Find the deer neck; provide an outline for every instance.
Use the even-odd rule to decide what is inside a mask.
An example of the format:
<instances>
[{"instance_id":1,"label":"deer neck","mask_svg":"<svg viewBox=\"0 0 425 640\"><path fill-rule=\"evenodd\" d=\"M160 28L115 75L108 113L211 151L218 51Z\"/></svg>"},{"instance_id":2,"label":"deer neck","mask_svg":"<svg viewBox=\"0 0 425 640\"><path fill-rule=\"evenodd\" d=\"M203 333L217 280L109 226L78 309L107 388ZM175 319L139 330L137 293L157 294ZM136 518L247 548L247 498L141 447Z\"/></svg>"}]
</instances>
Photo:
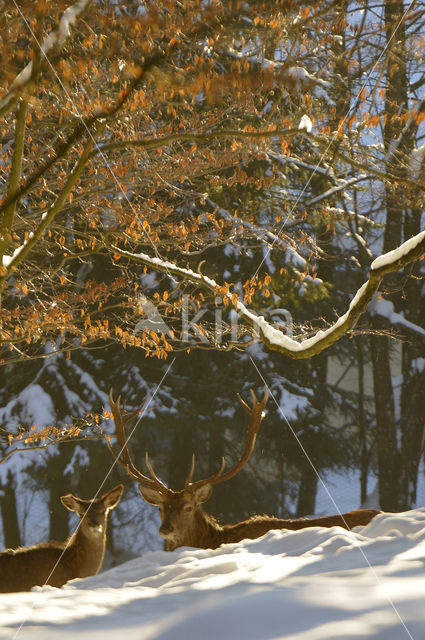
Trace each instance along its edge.
<instances>
[{"instance_id":1,"label":"deer neck","mask_svg":"<svg viewBox=\"0 0 425 640\"><path fill-rule=\"evenodd\" d=\"M197 521L197 525L194 534L193 546L196 546L200 548L217 548L223 541L223 528L217 520L211 515L205 512L200 508L196 511Z\"/></svg>"},{"instance_id":2,"label":"deer neck","mask_svg":"<svg viewBox=\"0 0 425 640\"><path fill-rule=\"evenodd\" d=\"M166 547L168 551L172 551L181 546L186 546L200 548L216 548L224 542L223 535L223 528L214 517L206 513L199 507L195 511L191 527L182 532L182 535L172 541L167 541Z\"/></svg>"},{"instance_id":3,"label":"deer neck","mask_svg":"<svg viewBox=\"0 0 425 640\"><path fill-rule=\"evenodd\" d=\"M78 573L78 577L85 577L97 574L102 565L105 551L106 539L105 527L101 532L93 532L81 526L75 534L71 538L71 545L74 551L74 560L77 564L76 569Z\"/></svg>"}]
</instances>

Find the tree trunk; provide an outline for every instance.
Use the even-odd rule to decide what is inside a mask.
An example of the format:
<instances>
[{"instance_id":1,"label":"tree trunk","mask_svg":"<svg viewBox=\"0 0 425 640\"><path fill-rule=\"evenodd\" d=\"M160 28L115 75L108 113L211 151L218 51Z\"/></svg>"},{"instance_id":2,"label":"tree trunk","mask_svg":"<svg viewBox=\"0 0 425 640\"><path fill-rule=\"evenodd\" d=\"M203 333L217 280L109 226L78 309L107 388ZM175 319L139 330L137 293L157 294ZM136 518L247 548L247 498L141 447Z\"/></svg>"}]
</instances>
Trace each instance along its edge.
<instances>
[{"instance_id":1,"label":"tree trunk","mask_svg":"<svg viewBox=\"0 0 425 640\"><path fill-rule=\"evenodd\" d=\"M397 511L399 506L399 484L400 464L397 443L397 435L394 408L394 398L390 366L390 357L388 340L386 336L375 336L370 336L370 342L373 373L375 406L377 429L378 472L380 505L383 510ZM372 318L373 329L382 330L382 324L378 318Z\"/></svg>"},{"instance_id":2,"label":"tree trunk","mask_svg":"<svg viewBox=\"0 0 425 640\"><path fill-rule=\"evenodd\" d=\"M301 470L301 479L299 487L297 504L296 517L301 517L314 514L315 510L316 496L317 492L318 478L315 471L306 460L306 465Z\"/></svg>"},{"instance_id":3,"label":"tree trunk","mask_svg":"<svg viewBox=\"0 0 425 640\"><path fill-rule=\"evenodd\" d=\"M369 460L370 458L367 441L367 428L365 406L364 373L364 341L362 336L358 336L356 340L357 352L358 384L358 427L361 451L360 452L360 503L365 504L367 497L367 484L369 468Z\"/></svg>"},{"instance_id":4,"label":"tree trunk","mask_svg":"<svg viewBox=\"0 0 425 640\"><path fill-rule=\"evenodd\" d=\"M425 345L423 340L408 336L408 340L402 344L402 385L400 414L400 427L401 431L402 493L401 508L405 510L414 507L416 503L416 496L418 469L424 446L425 414ZM405 293L405 316L410 322L424 328L425 324L425 297L422 291L423 287L423 281L420 277L420 264L415 264L411 270L411 277L407 279L404 289ZM412 207L406 215L404 227L406 239L420 231L421 210Z\"/></svg>"},{"instance_id":5,"label":"tree trunk","mask_svg":"<svg viewBox=\"0 0 425 640\"><path fill-rule=\"evenodd\" d=\"M64 452L51 458L47 466L47 473L52 480L49 484L49 513L50 517L49 524L49 539L61 541L67 538L69 534L69 513L64 507L60 499L62 495L69 493L65 488L63 482L57 480L63 476L63 470L70 461L71 453L70 447Z\"/></svg>"},{"instance_id":6,"label":"tree trunk","mask_svg":"<svg viewBox=\"0 0 425 640\"><path fill-rule=\"evenodd\" d=\"M398 447L394 397L390 367L390 353L389 338L382 336L371 336L370 340L372 359L377 431L379 492L381 508L385 510L398 510L402 501L400 493L400 454ZM403 116L408 109L407 96L405 25L402 19L405 10L402 0L386 0L384 17L387 49L387 68L385 102L384 144L386 153L386 169L389 174L402 177L405 175L405 165L403 161L406 141L399 142L397 150L392 146L402 130ZM393 179L385 181L385 194L386 222L383 245L383 252L388 252L401 244L403 213L406 193L403 181L399 183ZM371 319L374 329L383 330L390 328L387 320L376 317ZM395 274L385 280L395 289L398 288L399 275Z\"/></svg>"},{"instance_id":7,"label":"tree trunk","mask_svg":"<svg viewBox=\"0 0 425 640\"><path fill-rule=\"evenodd\" d=\"M15 548L21 545L21 540L18 516L17 511L17 503L16 499L15 486L12 473L8 470L6 483L0 486L0 510L2 518L4 538L4 543L6 548Z\"/></svg>"}]
</instances>

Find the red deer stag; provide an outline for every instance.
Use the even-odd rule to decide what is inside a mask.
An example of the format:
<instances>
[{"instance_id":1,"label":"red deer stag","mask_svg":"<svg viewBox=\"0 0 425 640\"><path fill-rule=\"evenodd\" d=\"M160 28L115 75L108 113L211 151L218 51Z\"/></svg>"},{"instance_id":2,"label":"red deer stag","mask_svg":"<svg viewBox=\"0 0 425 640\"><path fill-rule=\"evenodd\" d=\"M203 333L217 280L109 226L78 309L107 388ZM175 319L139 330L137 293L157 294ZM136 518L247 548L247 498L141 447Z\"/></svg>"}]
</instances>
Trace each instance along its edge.
<instances>
[{"instance_id":1,"label":"red deer stag","mask_svg":"<svg viewBox=\"0 0 425 640\"><path fill-rule=\"evenodd\" d=\"M81 521L77 531L67 540L62 542L52 541L25 548L9 549L0 553L0 593L28 591L35 585L41 586L47 584L59 588L71 579L88 577L98 573L102 565L105 551L107 515L110 510L116 507L121 498L124 486L119 484L101 497L93 500L84 500L68 494L60 498L66 508L77 513Z\"/></svg>"},{"instance_id":2,"label":"red deer stag","mask_svg":"<svg viewBox=\"0 0 425 640\"><path fill-rule=\"evenodd\" d=\"M283 519L267 516L255 516L239 523L222 525L212 516L204 512L200 505L209 499L214 485L228 480L236 475L246 463L252 453L268 396L267 390L262 400L258 401L252 389L253 407L249 406L238 396L243 406L250 415L244 451L236 465L224 474L225 462L224 457L217 473L206 479L192 482L195 460L193 455L191 468L185 482L184 489L180 491L171 490L156 476L146 451L146 464L151 477L146 476L135 467L128 451L124 425L138 412L122 415L119 407L120 397L114 402L111 389L109 396L119 451L115 451L107 441L109 449L115 458L138 483L141 495L149 503L159 506L161 518L160 535L165 539L166 549L172 551L181 546L189 546L201 548L216 548L223 543L234 543L246 538L256 539L272 529L283 529L296 530L309 527L319 526L326 527L339 526L349 529L359 525L365 525L380 511L374 510L356 510L348 513L313 519Z\"/></svg>"}]
</instances>

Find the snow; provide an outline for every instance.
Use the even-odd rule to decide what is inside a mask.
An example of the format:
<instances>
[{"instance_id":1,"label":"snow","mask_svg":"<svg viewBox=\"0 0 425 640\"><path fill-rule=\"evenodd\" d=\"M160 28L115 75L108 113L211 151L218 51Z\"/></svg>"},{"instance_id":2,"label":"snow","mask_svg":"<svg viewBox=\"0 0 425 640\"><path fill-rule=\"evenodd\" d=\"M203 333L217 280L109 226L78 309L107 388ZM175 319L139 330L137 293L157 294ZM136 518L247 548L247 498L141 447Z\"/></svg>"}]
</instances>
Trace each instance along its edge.
<instances>
[{"instance_id":1,"label":"snow","mask_svg":"<svg viewBox=\"0 0 425 640\"><path fill-rule=\"evenodd\" d=\"M307 410L310 404L309 400L305 395L297 394L293 391L288 391L283 384L276 382L273 387L275 397L279 397L279 410L281 415L285 417L285 422L290 422L297 419L302 412Z\"/></svg>"},{"instance_id":2,"label":"snow","mask_svg":"<svg viewBox=\"0 0 425 640\"><path fill-rule=\"evenodd\" d=\"M335 323L325 330L320 330L312 337L300 342L291 338L272 326L263 317L252 312L238 299L235 304L235 308L240 315L251 322L255 330L265 337L270 344L280 347L294 353L306 351L324 340L327 336L331 335L349 319L351 311L356 308L367 292L369 281L366 281L358 290L353 297L346 313L338 318ZM215 292L219 289L216 281L200 273L196 273L192 270L180 267L175 264L144 253L132 253L111 245L112 249L122 255L142 262L167 273L172 277L171 273L180 275L194 282L202 283ZM394 250L380 256L371 263L371 271L393 264L414 250L417 246L425 241L425 230L406 241ZM224 294L233 302L231 293Z\"/></svg>"},{"instance_id":3,"label":"snow","mask_svg":"<svg viewBox=\"0 0 425 640\"><path fill-rule=\"evenodd\" d=\"M29 425L36 423L39 428L55 423L55 414L52 399L39 384L33 383L24 388L19 394L15 396L4 407L0 408L0 422L3 424L8 424L9 428L13 428L21 420ZM13 469L13 473L18 486L22 483L22 472L27 468L33 464L33 459L28 454L22 441L14 440L14 447L18 450L11 457L0 465L0 481L4 484L7 480L7 475L9 470Z\"/></svg>"},{"instance_id":4,"label":"snow","mask_svg":"<svg viewBox=\"0 0 425 640\"><path fill-rule=\"evenodd\" d=\"M47 587L34 589L31 593L0 595L0 638L27 640L79 639L84 640L115 640L118 634L125 633L127 640L233 640L241 638L245 640L339 640L343 639L398 640L423 638L425 585L425 507L404 513L379 515L366 527L349 532L337 527L326 529L316 527L299 531L272 531L257 540L225 545L216 550L182 549L169 553L162 551L151 552L91 578L71 581L61 589Z\"/></svg>"},{"instance_id":5,"label":"snow","mask_svg":"<svg viewBox=\"0 0 425 640\"><path fill-rule=\"evenodd\" d=\"M383 317L387 318L391 325L404 327L407 330L420 335L425 336L425 329L409 321L400 313L394 312L394 304L390 301L383 298L379 294L375 294L374 299L370 302L369 311Z\"/></svg>"},{"instance_id":6,"label":"snow","mask_svg":"<svg viewBox=\"0 0 425 640\"><path fill-rule=\"evenodd\" d=\"M15 399L16 401L21 403L25 409L23 413L23 419L29 423L37 423L38 427L44 427L50 424L52 424L55 419L55 414L52 399L39 384L32 384L23 389L23 390Z\"/></svg>"},{"instance_id":7,"label":"snow","mask_svg":"<svg viewBox=\"0 0 425 640\"><path fill-rule=\"evenodd\" d=\"M299 124L298 129L303 129L307 131L307 132L311 132L313 127L313 123L308 115L304 114L301 119Z\"/></svg>"},{"instance_id":8,"label":"snow","mask_svg":"<svg viewBox=\"0 0 425 640\"><path fill-rule=\"evenodd\" d=\"M4 267L9 268L14 259L22 252L26 245L26 243L25 243L14 250L14 251L12 255L13 256L3 255L2 259L2 263ZM29 232L28 238L30 241L33 237L33 232Z\"/></svg>"},{"instance_id":9,"label":"snow","mask_svg":"<svg viewBox=\"0 0 425 640\"><path fill-rule=\"evenodd\" d=\"M280 82L289 82L299 91L307 90L312 88L318 97L322 97L328 102L334 104L328 97L324 88L330 87L330 82L317 77L311 74L306 68L299 66L292 66L288 67L285 62L271 60L263 57L263 55L251 54L249 45L238 51L231 47L227 50L230 57L246 60L251 64L258 65L262 70L278 73ZM315 91L319 87L319 96Z\"/></svg>"},{"instance_id":10,"label":"snow","mask_svg":"<svg viewBox=\"0 0 425 640\"><path fill-rule=\"evenodd\" d=\"M413 360L411 364L412 370L412 371L416 372L421 373L425 370L425 358L420 357Z\"/></svg>"},{"instance_id":11,"label":"snow","mask_svg":"<svg viewBox=\"0 0 425 640\"><path fill-rule=\"evenodd\" d=\"M342 192L342 197L346 200L351 200L351 198L347 192L343 191L349 187L362 181L370 178L370 175L363 174L361 173L352 178L345 180L338 180L336 184L328 189L317 196L313 198L308 201L307 206L310 207L316 205L323 200L327 199L333 196L338 193Z\"/></svg>"},{"instance_id":12,"label":"snow","mask_svg":"<svg viewBox=\"0 0 425 640\"><path fill-rule=\"evenodd\" d=\"M366 290L368 282L366 282L359 289L351 301L348 311L336 321L336 323L324 331L318 331L316 335L311 338L305 340L301 343L291 338L269 324L263 316L258 316L254 313L248 310L246 306L238 300L235 305L236 310L244 317L251 321L255 329L261 332L271 344L275 344L293 352L299 352L304 351L316 344L332 333L346 321L352 308L356 306ZM166 272L171 276L170 270L173 274L177 274L196 282L203 283L212 290L217 290L218 286L217 282L211 278L200 273L196 273L192 270L179 267L173 263L161 259L156 257L152 257L144 253L132 253L111 245L112 248L120 254L153 266L153 267ZM227 297L231 300L231 294L227 293Z\"/></svg>"},{"instance_id":13,"label":"snow","mask_svg":"<svg viewBox=\"0 0 425 640\"><path fill-rule=\"evenodd\" d=\"M410 164L409 169L410 176L413 181L419 179L425 155L425 143L416 148L411 152Z\"/></svg>"},{"instance_id":14,"label":"snow","mask_svg":"<svg viewBox=\"0 0 425 640\"><path fill-rule=\"evenodd\" d=\"M346 321L352 308L356 306L359 300L363 295L366 289L368 283L364 283L357 292L350 303L348 311L336 321L333 325L326 330L320 330L314 336L303 341L299 342L285 335L280 331L271 326L262 316L258 316L251 312L241 303L237 301L236 308L246 317L251 319L255 327L261 331L269 342L283 347L294 352L304 351L311 347L332 333Z\"/></svg>"},{"instance_id":15,"label":"snow","mask_svg":"<svg viewBox=\"0 0 425 640\"><path fill-rule=\"evenodd\" d=\"M87 450L79 445L76 445L74 452L70 461L63 471L63 476L70 475L76 472L77 469L87 467L90 465L90 459Z\"/></svg>"},{"instance_id":16,"label":"snow","mask_svg":"<svg viewBox=\"0 0 425 640\"><path fill-rule=\"evenodd\" d=\"M401 245L395 249L384 254L380 256L374 260L371 266L371 270L376 270L382 267L395 262L414 249L420 243L425 240L425 230L407 240Z\"/></svg>"}]
</instances>

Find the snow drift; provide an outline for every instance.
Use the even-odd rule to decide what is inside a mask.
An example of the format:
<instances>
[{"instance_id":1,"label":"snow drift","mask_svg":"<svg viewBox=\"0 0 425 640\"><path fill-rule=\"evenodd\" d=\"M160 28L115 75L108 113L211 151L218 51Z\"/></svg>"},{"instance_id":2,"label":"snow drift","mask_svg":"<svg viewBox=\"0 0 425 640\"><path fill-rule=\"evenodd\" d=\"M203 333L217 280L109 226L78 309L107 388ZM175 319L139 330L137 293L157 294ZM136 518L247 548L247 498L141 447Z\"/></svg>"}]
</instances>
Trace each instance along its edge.
<instances>
[{"instance_id":1,"label":"snow drift","mask_svg":"<svg viewBox=\"0 0 425 640\"><path fill-rule=\"evenodd\" d=\"M61 589L45 587L29 593L0 595L0 638L49 640L53 639L106 640L124 637L128 640L268 640L284 638L288 640L340 640L344 639L421 640L425 634L425 507L404 513L378 515L368 526L349 531L336 527L331 529L315 528L298 531L272 531L260 539L227 545L215 550L181 549L171 553L160 551L152 552L94 577L73 581Z\"/></svg>"}]
</instances>

